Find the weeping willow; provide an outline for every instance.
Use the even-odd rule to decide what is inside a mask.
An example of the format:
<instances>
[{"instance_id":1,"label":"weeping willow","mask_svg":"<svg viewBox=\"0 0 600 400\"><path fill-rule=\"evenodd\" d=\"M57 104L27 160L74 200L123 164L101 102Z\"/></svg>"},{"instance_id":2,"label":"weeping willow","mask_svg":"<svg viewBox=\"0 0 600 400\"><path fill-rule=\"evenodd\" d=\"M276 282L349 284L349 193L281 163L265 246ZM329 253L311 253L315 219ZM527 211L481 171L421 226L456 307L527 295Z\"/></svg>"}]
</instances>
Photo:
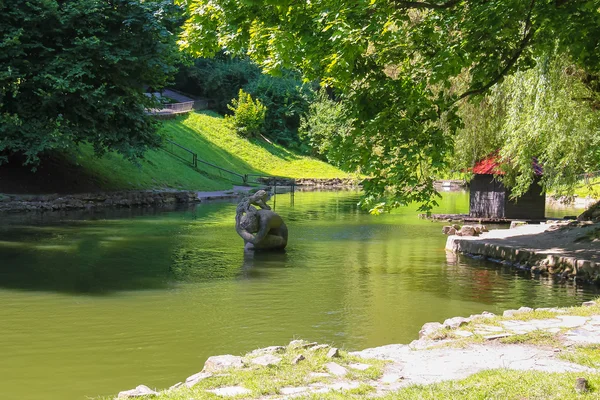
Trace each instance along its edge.
<instances>
[{"instance_id":1,"label":"weeping willow","mask_svg":"<svg viewBox=\"0 0 600 400\"><path fill-rule=\"evenodd\" d=\"M598 93L589 83L594 79L569 62L568 58L560 55L548 55L537 59L533 68L513 74L491 89L487 95L472 102L466 102L459 107L464 124L456 136L454 162L456 168L464 170L471 166L479 159L498 150L506 175L502 178L505 184L511 187L513 196L518 197L526 192L534 180L532 161L534 157L543 165L544 174L540 183L545 190L562 195L572 193L580 180L580 174L600 170L600 112L598 108Z\"/></svg>"}]
</instances>

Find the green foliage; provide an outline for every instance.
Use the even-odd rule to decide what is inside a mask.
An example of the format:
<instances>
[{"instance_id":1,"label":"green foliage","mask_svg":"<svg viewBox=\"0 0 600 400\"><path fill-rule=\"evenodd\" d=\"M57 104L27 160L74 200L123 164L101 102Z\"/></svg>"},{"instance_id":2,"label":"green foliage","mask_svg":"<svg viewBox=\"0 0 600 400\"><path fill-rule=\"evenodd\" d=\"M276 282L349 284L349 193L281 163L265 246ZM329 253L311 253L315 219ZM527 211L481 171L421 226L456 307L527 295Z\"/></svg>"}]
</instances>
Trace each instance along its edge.
<instances>
[{"instance_id":1,"label":"green foliage","mask_svg":"<svg viewBox=\"0 0 600 400\"><path fill-rule=\"evenodd\" d=\"M299 130L299 136L310 148L312 154L333 164L338 165L342 164L341 158L343 155L336 151L337 147L335 145L337 138L348 136L351 131L351 122L346 118L344 106L343 102L331 100L326 91L322 88L316 99L310 105L308 111L302 118Z\"/></svg>"},{"instance_id":2,"label":"green foliage","mask_svg":"<svg viewBox=\"0 0 600 400\"><path fill-rule=\"evenodd\" d=\"M600 167L600 114L592 108L588 102L581 100L592 97L594 93L584 83L582 79L584 72L563 55L537 57L534 67L525 71L520 71L506 78L501 84L497 85L480 101L461 105L460 110L464 123L456 138L454 165L458 169L470 167L477 160L498 149L505 164L506 175L504 181L512 190L513 195L518 196L525 193L534 179L532 160L535 156L545 169L542 184L546 190L559 194L573 193L580 184L581 174L587 171L597 171Z\"/></svg>"},{"instance_id":3,"label":"green foliage","mask_svg":"<svg viewBox=\"0 0 600 400\"><path fill-rule=\"evenodd\" d=\"M213 109L222 114L230 113L229 105L232 100L237 97L240 89L259 99L267 108L267 113L265 118L264 135L270 139L290 147L297 147L299 143L297 132L300 121L300 116L308 110L308 105L313 96L313 92L309 85L303 84L299 76L291 72L286 71L278 76L263 75L258 65L247 58L232 58L219 52L213 59L198 58L191 67L182 67L177 77L175 86L182 91L211 99Z\"/></svg>"},{"instance_id":4,"label":"green foliage","mask_svg":"<svg viewBox=\"0 0 600 400\"><path fill-rule=\"evenodd\" d=\"M225 117L227 124L241 136L246 138L259 137L263 131L267 109L258 99L253 100L251 95L240 89L237 99L233 99L229 109L234 113Z\"/></svg>"},{"instance_id":5,"label":"green foliage","mask_svg":"<svg viewBox=\"0 0 600 400\"><path fill-rule=\"evenodd\" d=\"M267 108L264 131L267 137L288 147L296 147L299 143L298 131L301 116L308 110L309 102L315 94L307 84L302 84L300 78L289 72L287 72L281 76L274 77L269 75L262 74L256 79L248 83L243 89L260 100Z\"/></svg>"},{"instance_id":6,"label":"green foliage","mask_svg":"<svg viewBox=\"0 0 600 400\"><path fill-rule=\"evenodd\" d=\"M144 111L155 104L152 100L143 95L142 84L160 88L165 85L174 71L173 64L178 57L176 39L180 23L179 10L169 1L142 2L131 0L100 1L96 0L64 1L53 0L39 1L14 0L9 2L0 2L0 66L0 152L20 152L26 155L28 163L37 163L39 153L54 149L68 149L81 142L90 143L98 155L110 148L129 158L140 157L146 149L160 145L160 137L156 134L157 124Z\"/></svg>"},{"instance_id":7,"label":"green foliage","mask_svg":"<svg viewBox=\"0 0 600 400\"><path fill-rule=\"evenodd\" d=\"M351 169L359 168L370 177L364 187L367 193L365 205L383 210L411 201L424 201L426 210L435 202L433 177L447 170L454 147L454 135L462 125L457 109L459 100L484 93L508 75L531 68L535 59L556 49L559 54L567 54L574 63L592 77L600 74L600 17L597 0L555 1L494 0L488 1L333 1L303 2L259 0L242 2L223 0L187 0L188 19L181 46L196 55L209 56L225 46L230 53L248 55L269 72L298 68L307 80L316 79L342 92L348 104L349 116L353 122L352 132L339 143L345 166ZM545 159L549 179L560 180L560 175L550 176L560 170L560 164L551 165L553 158ZM459 91L456 82L463 71L468 71L463 91ZM590 147L588 152L598 152Z\"/></svg>"},{"instance_id":8,"label":"green foliage","mask_svg":"<svg viewBox=\"0 0 600 400\"><path fill-rule=\"evenodd\" d=\"M253 173L257 174L287 176L297 178L349 178L349 175L338 169L321 161L301 155L277 145L267 143L263 140L249 140L242 138L225 124L223 117L211 112L203 112L181 116L176 119L165 121L160 129L160 135L167 137L192 150L198 154L198 158L241 174ZM108 190L170 188L182 190L202 190L207 191L231 189L232 185L241 183L241 179L199 164L199 172L190 167L191 155L184 152L179 153L177 146L171 149L189 162L185 163L163 150L149 150L136 166L113 152L107 152L101 157L93 157L93 148L89 145L82 145L67 152L64 157L64 164L73 164L73 175L82 172L83 177L92 178L98 182L99 189Z\"/></svg>"},{"instance_id":9,"label":"green foliage","mask_svg":"<svg viewBox=\"0 0 600 400\"><path fill-rule=\"evenodd\" d=\"M185 92L211 99L212 109L221 114L229 113L228 106L232 99L236 98L240 89L244 88L248 83L260 77L261 71L257 65L246 58L232 58L219 53L214 59L200 58L196 59L191 66L182 66L175 79L175 87Z\"/></svg>"}]
</instances>

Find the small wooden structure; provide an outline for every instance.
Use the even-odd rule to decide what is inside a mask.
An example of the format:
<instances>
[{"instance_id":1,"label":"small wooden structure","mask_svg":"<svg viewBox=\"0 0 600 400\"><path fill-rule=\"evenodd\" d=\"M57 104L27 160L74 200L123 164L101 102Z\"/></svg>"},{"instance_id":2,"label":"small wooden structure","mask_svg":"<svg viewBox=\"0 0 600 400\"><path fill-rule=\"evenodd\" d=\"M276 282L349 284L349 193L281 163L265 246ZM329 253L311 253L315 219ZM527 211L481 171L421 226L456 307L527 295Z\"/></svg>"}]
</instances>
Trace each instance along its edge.
<instances>
[{"instance_id":1,"label":"small wooden structure","mask_svg":"<svg viewBox=\"0 0 600 400\"><path fill-rule=\"evenodd\" d=\"M474 177L470 184L470 209L469 216L475 218L484 218L540 220L545 219L545 196L539 183L542 172L542 168L534 158L532 165L536 177L528 192L514 201L510 199L510 189L505 187L495 176L504 174L500 167L498 154L494 154L478 162L473 168Z\"/></svg>"}]
</instances>

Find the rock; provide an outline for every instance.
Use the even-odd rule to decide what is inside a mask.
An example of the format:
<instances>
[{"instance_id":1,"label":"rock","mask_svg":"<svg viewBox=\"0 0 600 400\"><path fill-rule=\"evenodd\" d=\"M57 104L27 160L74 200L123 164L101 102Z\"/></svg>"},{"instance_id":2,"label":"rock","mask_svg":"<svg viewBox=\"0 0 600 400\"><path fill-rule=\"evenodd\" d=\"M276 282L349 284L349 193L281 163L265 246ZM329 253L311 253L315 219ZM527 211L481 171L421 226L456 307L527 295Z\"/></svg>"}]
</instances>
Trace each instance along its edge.
<instances>
[{"instance_id":1,"label":"rock","mask_svg":"<svg viewBox=\"0 0 600 400\"><path fill-rule=\"evenodd\" d=\"M328 351L327 356L327 358L331 358L338 357L340 356L338 348L332 348Z\"/></svg>"},{"instance_id":2,"label":"rock","mask_svg":"<svg viewBox=\"0 0 600 400\"><path fill-rule=\"evenodd\" d=\"M300 354L292 360L292 363L293 365L297 365L300 361L302 361L306 359L302 354Z\"/></svg>"},{"instance_id":3,"label":"rock","mask_svg":"<svg viewBox=\"0 0 600 400\"><path fill-rule=\"evenodd\" d=\"M331 377L331 374L327 373L310 372L308 375L308 377L312 378L316 378L320 379L321 378L326 378Z\"/></svg>"},{"instance_id":4,"label":"rock","mask_svg":"<svg viewBox=\"0 0 600 400\"><path fill-rule=\"evenodd\" d=\"M190 388L194 386L201 381L212 376L212 373L200 372L198 373L193 375L187 378L185 382L185 385Z\"/></svg>"},{"instance_id":5,"label":"rock","mask_svg":"<svg viewBox=\"0 0 600 400\"><path fill-rule=\"evenodd\" d=\"M509 333L503 333L501 334L500 334L484 336L484 339L489 340L494 340L503 338L508 337L513 335Z\"/></svg>"},{"instance_id":6,"label":"rock","mask_svg":"<svg viewBox=\"0 0 600 400\"><path fill-rule=\"evenodd\" d=\"M461 233L461 236L474 236L476 235L476 231L474 227L470 225L466 225L462 226L459 232Z\"/></svg>"},{"instance_id":7,"label":"rock","mask_svg":"<svg viewBox=\"0 0 600 400\"><path fill-rule=\"evenodd\" d=\"M203 372L213 372L222 371L231 368L243 368L244 366L242 357L230 355L223 355L219 356L215 356L209 357L204 366Z\"/></svg>"},{"instance_id":8,"label":"rock","mask_svg":"<svg viewBox=\"0 0 600 400\"><path fill-rule=\"evenodd\" d=\"M444 327L441 323L437 322L429 322L425 324L424 324L420 331L419 332L419 338L422 338L428 336Z\"/></svg>"},{"instance_id":9,"label":"rock","mask_svg":"<svg viewBox=\"0 0 600 400\"><path fill-rule=\"evenodd\" d=\"M524 221L512 221L510 227L510 229L514 229L520 226L523 226L528 224Z\"/></svg>"},{"instance_id":10,"label":"rock","mask_svg":"<svg viewBox=\"0 0 600 400\"><path fill-rule=\"evenodd\" d=\"M307 387L284 387L280 389L279 388L279 393L283 395L293 395L307 392L307 391L311 389Z\"/></svg>"},{"instance_id":11,"label":"rock","mask_svg":"<svg viewBox=\"0 0 600 400\"><path fill-rule=\"evenodd\" d=\"M266 354L270 354L281 353L285 351L285 347L283 346L269 346L269 347L257 349L252 351L247 355L252 357Z\"/></svg>"},{"instance_id":12,"label":"rock","mask_svg":"<svg viewBox=\"0 0 600 400\"><path fill-rule=\"evenodd\" d=\"M330 346L326 344L322 344L320 345L315 346L311 348L310 347L310 351L315 352L319 350L326 349L330 347Z\"/></svg>"},{"instance_id":13,"label":"rock","mask_svg":"<svg viewBox=\"0 0 600 400\"><path fill-rule=\"evenodd\" d=\"M117 398L120 399L133 398L145 396L153 397L159 394L159 393L151 389L144 385L140 385L135 388L127 391L123 391L119 393Z\"/></svg>"},{"instance_id":14,"label":"rock","mask_svg":"<svg viewBox=\"0 0 600 400\"><path fill-rule=\"evenodd\" d=\"M594 301L589 301L582 303L582 306L585 307L590 307L595 306L598 304Z\"/></svg>"},{"instance_id":15,"label":"rock","mask_svg":"<svg viewBox=\"0 0 600 400\"><path fill-rule=\"evenodd\" d=\"M402 376L398 374L384 374L380 380L380 382L387 384L395 383L396 382L401 379L402 379Z\"/></svg>"},{"instance_id":16,"label":"rock","mask_svg":"<svg viewBox=\"0 0 600 400\"><path fill-rule=\"evenodd\" d=\"M250 390L240 386L232 386L228 387L224 387L210 390L206 390L219 396L228 397L238 396L243 395L247 395L251 393L251 391Z\"/></svg>"},{"instance_id":17,"label":"rock","mask_svg":"<svg viewBox=\"0 0 600 400\"><path fill-rule=\"evenodd\" d=\"M301 348L308 349L316 346L319 344L316 342L307 342L303 340L294 340L289 343L288 347L295 349Z\"/></svg>"},{"instance_id":18,"label":"rock","mask_svg":"<svg viewBox=\"0 0 600 400\"><path fill-rule=\"evenodd\" d=\"M448 235L450 235L450 230L453 230L455 232L457 231L451 226L444 226L442 229L442 233Z\"/></svg>"},{"instance_id":19,"label":"rock","mask_svg":"<svg viewBox=\"0 0 600 400\"><path fill-rule=\"evenodd\" d=\"M470 322L471 321L467 318L459 317L455 317L447 319L446 319L443 324L444 327L452 329L456 329L463 325L464 325Z\"/></svg>"},{"instance_id":20,"label":"rock","mask_svg":"<svg viewBox=\"0 0 600 400\"><path fill-rule=\"evenodd\" d=\"M344 376L348 373L347 369L334 362L330 362L330 363L325 364L325 366L330 373L337 376Z\"/></svg>"},{"instance_id":21,"label":"rock","mask_svg":"<svg viewBox=\"0 0 600 400\"><path fill-rule=\"evenodd\" d=\"M584 393L589 391L589 387L588 382L585 378L577 378L576 382L575 389L578 393Z\"/></svg>"},{"instance_id":22,"label":"rock","mask_svg":"<svg viewBox=\"0 0 600 400\"><path fill-rule=\"evenodd\" d=\"M509 318L514 316L514 315L526 313L534 311L532 308L528 307L521 307L517 310L505 310L503 313L503 317L505 317Z\"/></svg>"},{"instance_id":23,"label":"rock","mask_svg":"<svg viewBox=\"0 0 600 400\"><path fill-rule=\"evenodd\" d=\"M348 365L349 368L363 371L371 367L371 365L362 363L353 363Z\"/></svg>"},{"instance_id":24,"label":"rock","mask_svg":"<svg viewBox=\"0 0 600 400\"><path fill-rule=\"evenodd\" d=\"M460 231L461 227L460 225L456 224L452 225L452 226L455 230L456 231Z\"/></svg>"},{"instance_id":25,"label":"rock","mask_svg":"<svg viewBox=\"0 0 600 400\"><path fill-rule=\"evenodd\" d=\"M256 365L265 366L265 367L277 365L281 362L282 358L275 356L271 354L265 354L265 355L254 358L250 360L250 363Z\"/></svg>"},{"instance_id":26,"label":"rock","mask_svg":"<svg viewBox=\"0 0 600 400\"><path fill-rule=\"evenodd\" d=\"M467 338L473 336L473 333L468 331L461 330L457 330L453 333L457 336Z\"/></svg>"},{"instance_id":27,"label":"rock","mask_svg":"<svg viewBox=\"0 0 600 400\"><path fill-rule=\"evenodd\" d=\"M457 232L455 228L451 227L448 232L447 235L451 236L452 235L456 235Z\"/></svg>"},{"instance_id":28,"label":"rock","mask_svg":"<svg viewBox=\"0 0 600 400\"><path fill-rule=\"evenodd\" d=\"M503 313L503 317L513 317L516 313L517 315L518 311L513 309L511 310L505 310Z\"/></svg>"}]
</instances>

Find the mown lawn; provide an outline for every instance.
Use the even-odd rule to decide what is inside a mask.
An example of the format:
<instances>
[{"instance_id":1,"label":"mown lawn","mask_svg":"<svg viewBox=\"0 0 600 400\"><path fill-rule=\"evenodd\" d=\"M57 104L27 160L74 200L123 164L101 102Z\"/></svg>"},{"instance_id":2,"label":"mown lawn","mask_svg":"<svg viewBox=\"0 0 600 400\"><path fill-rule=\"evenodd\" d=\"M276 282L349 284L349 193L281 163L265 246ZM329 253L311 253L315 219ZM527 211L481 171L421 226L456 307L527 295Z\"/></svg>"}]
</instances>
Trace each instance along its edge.
<instances>
[{"instance_id":1,"label":"mown lawn","mask_svg":"<svg viewBox=\"0 0 600 400\"><path fill-rule=\"evenodd\" d=\"M198 158L241 174L253 174L274 175L298 178L344 178L350 175L322 161L295 153L277 145L260 140L250 141L240 137L225 125L223 117L215 113L206 111L181 116L176 119L165 121L161 132L168 138L198 154ZM100 158L94 156L91 148L84 146L67 155L68 160L79 165L86 174L95 177L103 190L170 188L184 190L201 190L206 191L231 189L234 184L242 184L241 178L199 163L199 171L195 170L187 163L162 150L151 151L147 153L145 159L136 165L113 153L109 153ZM176 153L191 162L191 155L173 145L172 147Z\"/></svg>"}]
</instances>

